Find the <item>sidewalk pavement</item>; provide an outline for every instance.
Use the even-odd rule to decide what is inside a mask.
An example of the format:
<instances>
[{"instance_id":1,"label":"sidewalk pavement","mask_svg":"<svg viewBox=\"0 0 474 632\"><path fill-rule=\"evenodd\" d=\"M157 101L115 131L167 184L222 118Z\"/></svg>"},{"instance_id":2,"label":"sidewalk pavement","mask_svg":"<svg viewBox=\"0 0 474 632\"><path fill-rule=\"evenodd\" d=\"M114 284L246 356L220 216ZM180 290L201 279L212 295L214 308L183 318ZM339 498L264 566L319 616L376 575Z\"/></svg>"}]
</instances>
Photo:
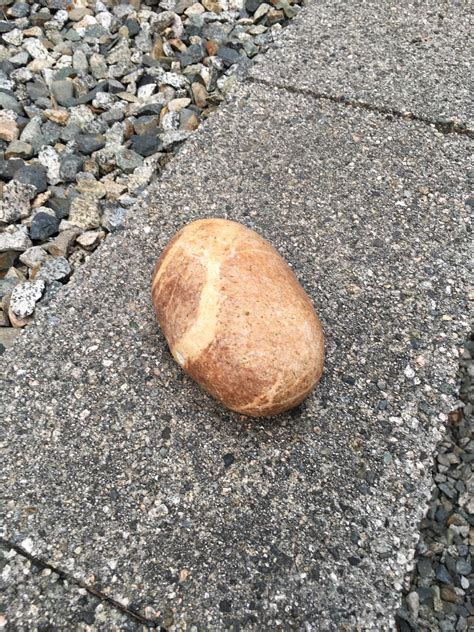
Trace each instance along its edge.
<instances>
[{"instance_id":1,"label":"sidewalk pavement","mask_svg":"<svg viewBox=\"0 0 474 632\"><path fill-rule=\"evenodd\" d=\"M3 407L6 413L2 479L5 540L137 614L149 624L177 630L390 630L430 487L431 455L456 400L457 348L468 331L465 291L469 242L466 173L469 148L465 133L442 133L432 124L374 111L402 103L377 96L382 83L366 79L363 94L375 108L357 107L299 92L296 66L287 80L282 60L295 60L306 35L312 58L317 60L320 42L310 34L340 20L329 3L318 3L302 12L276 49L252 73L253 79L237 87L231 99L186 144L157 183L140 199L125 231L110 238L75 275L49 309L4 357ZM171 235L186 222L211 215L239 220L267 237L290 262L320 314L327 337L327 364L322 384L301 408L276 420L252 422L225 411L185 376L171 359L151 308L149 290L153 264ZM446 104L418 114L463 124L467 120L453 90ZM319 93L320 69L317 63L305 67L305 91ZM372 34L388 31L385 8L371 6ZM7 618L14 625L25 625L28 614L7 604ZM418 113L417 91L406 89L402 107ZM361 56L371 58L372 44L356 36ZM425 2L417 8L423 22L431 20ZM338 92L344 93L344 74L341 69ZM389 48L396 38L379 37ZM353 99L353 84L347 83L347 94Z\"/></svg>"}]
</instances>

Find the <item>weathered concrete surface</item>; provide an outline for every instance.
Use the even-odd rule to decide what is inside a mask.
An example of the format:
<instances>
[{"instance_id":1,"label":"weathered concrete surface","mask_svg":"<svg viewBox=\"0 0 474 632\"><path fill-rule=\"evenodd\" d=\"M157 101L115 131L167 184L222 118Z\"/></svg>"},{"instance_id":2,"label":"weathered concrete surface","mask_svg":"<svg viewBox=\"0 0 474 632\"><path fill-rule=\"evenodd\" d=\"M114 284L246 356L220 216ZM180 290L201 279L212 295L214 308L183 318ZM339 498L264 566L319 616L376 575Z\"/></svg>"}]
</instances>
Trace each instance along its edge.
<instances>
[{"instance_id":1,"label":"weathered concrete surface","mask_svg":"<svg viewBox=\"0 0 474 632\"><path fill-rule=\"evenodd\" d=\"M190 140L147 198L140 201L130 229L113 237L78 272L41 323L21 338L7 356L3 393L4 423L2 488L5 537L21 547L26 538L32 554L60 568L167 628L281 630L389 629L430 484L431 452L455 400L456 348L467 332L464 281L468 247L465 166L469 149L465 136L441 134L423 123L392 120L376 113L256 85L243 88ZM183 374L171 359L155 321L148 293L154 261L172 234L184 223L198 217L218 215L238 220L261 232L289 259L321 316L327 336L327 364L322 384L303 407L282 418L255 423L224 411Z\"/></svg>"},{"instance_id":2,"label":"weathered concrete surface","mask_svg":"<svg viewBox=\"0 0 474 632\"><path fill-rule=\"evenodd\" d=\"M93 630L112 630L146 632L147 627L129 615L100 598L90 594L83 588L50 569L35 564L9 547L0 545L0 629L30 632L44 630L72 630L86 632Z\"/></svg>"},{"instance_id":3,"label":"weathered concrete surface","mask_svg":"<svg viewBox=\"0 0 474 632\"><path fill-rule=\"evenodd\" d=\"M263 57L262 63L255 65L251 73L252 77L277 85L303 90L329 97L364 103L371 107L385 108L474 131L473 100L474 83L473 79L472 10L469 2L448 0L353 0L349 2L335 2L331 0L317 0L285 30L280 42L280 46Z\"/></svg>"}]
</instances>

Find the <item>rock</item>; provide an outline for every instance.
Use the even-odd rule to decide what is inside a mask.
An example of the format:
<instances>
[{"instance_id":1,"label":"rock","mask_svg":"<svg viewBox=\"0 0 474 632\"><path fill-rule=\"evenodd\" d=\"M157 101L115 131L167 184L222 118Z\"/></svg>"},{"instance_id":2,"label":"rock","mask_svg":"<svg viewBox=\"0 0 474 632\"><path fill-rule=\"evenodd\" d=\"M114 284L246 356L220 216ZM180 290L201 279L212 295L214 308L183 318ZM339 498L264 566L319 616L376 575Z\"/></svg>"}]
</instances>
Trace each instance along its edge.
<instances>
[{"instance_id":1,"label":"rock","mask_svg":"<svg viewBox=\"0 0 474 632\"><path fill-rule=\"evenodd\" d=\"M0 278L0 301L5 296L10 295L14 288L20 283L19 279L15 278L9 278L3 277L5 278Z\"/></svg>"},{"instance_id":2,"label":"rock","mask_svg":"<svg viewBox=\"0 0 474 632\"><path fill-rule=\"evenodd\" d=\"M33 148L30 144L20 140L15 140L10 143L5 153L5 158L9 159L12 158L20 158L27 159L33 157Z\"/></svg>"},{"instance_id":3,"label":"rock","mask_svg":"<svg viewBox=\"0 0 474 632\"><path fill-rule=\"evenodd\" d=\"M33 59L45 60L49 60L50 58L48 51L40 40L33 38L27 38L23 43L23 47Z\"/></svg>"},{"instance_id":4,"label":"rock","mask_svg":"<svg viewBox=\"0 0 474 632\"><path fill-rule=\"evenodd\" d=\"M54 281L64 280L71 272L71 268L69 262L65 257L61 256L46 260L36 272L33 279L42 281L48 284Z\"/></svg>"},{"instance_id":5,"label":"rock","mask_svg":"<svg viewBox=\"0 0 474 632\"><path fill-rule=\"evenodd\" d=\"M105 136L97 134L79 134L76 139L76 145L79 151L83 154L89 155L105 147L106 141Z\"/></svg>"},{"instance_id":6,"label":"rock","mask_svg":"<svg viewBox=\"0 0 474 632\"><path fill-rule=\"evenodd\" d=\"M414 621L417 621L419 613L420 600L417 591L412 591L407 595L406 600L409 609Z\"/></svg>"},{"instance_id":7,"label":"rock","mask_svg":"<svg viewBox=\"0 0 474 632\"><path fill-rule=\"evenodd\" d=\"M81 178L78 182L76 186L76 190L80 192L81 194L85 194L98 199L105 197L106 193L105 185L101 181L97 181L94 177L89 177L87 178Z\"/></svg>"},{"instance_id":8,"label":"rock","mask_svg":"<svg viewBox=\"0 0 474 632\"><path fill-rule=\"evenodd\" d=\"M20 139L22 141L30 144L33 148L33 152L36 154L45 142L42 132L41 125L41 121L40 117L34 117L24 128L21 134Z\"/></svg>"},{"instance_id":9,"label":"rock","mask_svg":"<svg viewBox=\"0 0 474 632\"><path fill-rule=\"evenodd\" d=\"M87 195L82 195L73 199L71 203L69 218L70 223L84 229L98 228L100 226L101 216L99 204L96 197Z\"/></svg>"},{"instance_id":10,"label":"rock","mask_svg":"<svg viewBox=\"0 0 474 632\"><path fill-rule=\"evenodd\" d=\"M134 169L140 166L143 162L143 158L139 154L134 151L126 149L122 149L116 153L116 166L126 173L132 173Z\"/></svg>"},{"instance_id":11,"label":"rock","mask_svg":"<svg viewBox=\"0 0 474 632\"><path fill-rule=\"evenodd\" d=\"M5 327L9 327L10 325L10 321L7 313L4 312L3 309L0 309L0 328ZM1 332L0 335L0 356L2 353L1 336Z\"/></svg>"},{"instance_id":12,"label":"rock","mask_svg":"<svg viewBox=\"0 0 474 632\"><path fill-rule=\"evenodd\" d=\"M183 31L183 27L181 19L177 14L172 11L164 11L157 14L153 25L155 30L160 33L164 31L167 27L172 27L173 35L174 37L179 38Z\"/></svg>"},{"instance_id":13,"label":"rock","mask_svg":"<svg viewBox=\"0 0 474 632\"><path fill-rule=\"evenodd\" d=\"M191 101L192 100L187 97L183 97L185 98L178 98L174 99L168 103L167 107L170 112L179 112L181 111L189 105L190 105Z\"/></svg>"},{"instance_id":14,"label":"rock","mask_svg":"<svg viewBox=\"0 0 474 632\"><path fill-rule=\"evenodd\" d=\"M218 56L224 63L227 67L239 62L243 61L243 57L239 52L232 48L225 46L220 46L217 51Z\"/></svg>"},{"instance_id":15,"label":"rock","mask_svg":"<svg viewBox=\"0 0 474 632\"><path fill-rule=\"evenodd\" d=\"M66 198L57 196L52 196L47 200L46 206L52 209L58 218L59 219L63 219L69 215L71 200Z\"/></svg>"},{"instance_id":16,"label":"rock","mask_svg":"<svg viewBox=\"0 0 474 632\"><path fill-rule=\"evenodd\" d=\"M194 111L187 109L183 109L180 113L180 129L188 131L192 131L196 130L199 126L200 122L199 118Z\"/></svg>"},{"instance_id":17,"label":"rock","mask_svg":"<svg viewBox=\"0 0 474 632\"><path fill-rule=\"evenodd\" d=\"M0 108L6 110L11 110L20 115L23 114L23 108L13 94L11 95L4 91L0 90Z\"/></svg>"},{"instance_id":18,"label":"rock","mask_svg":"<svg viewBox=\"0 0 474 632\"><path fill-rule=\"evenodd\" d=\"M82 72L88 72L89 66L86 54L82 50L78 49L73 52L72 64L75 71Z\"/></svg>"},{"instance_id":19,"label":"rock","mask_svg":"<svg viewBox=\"0 0 474 632\"><path fill-rule=\"evenodd\" d=\"M66 125L70 117L70 113L66 110L58 109L47 109L43 112L47 119L51 121L60 125Z\"/></svg>"},{"instance_id":20,"label":"rock","mask_svg":"<svg viewBox=\"0 0 474 632\"><path fill-rule=\"evenodd\" d=\"M123 228L125 219L127 214L127 209L115 205L111 208L107 208L104 212L102 221L102 225L110 232L115 232Z\"/></svg>"},{"instance_id":21,"label":"rock","mask_svg":"<svg viewBox=\"0 0 474 632\"><path fill-rule=\"evenodd\" d=\"M207 56L207 52L203 46L199 44L200 45L192 45L183 52L177 55L179 61L182 67L184 68L193 64L199 63L203 58Z\"/></svg>"},{"instance_id":22,"label":"rock","mask_svg":"<svg viewBox=\"0 0 474 632\"><path fill-rule=\"evenodd\" d=\"M31 200L35 194L35 188L30 184L26 184L13 179L4 186L2 199L0 199L0 223L12 223L29 216L31 208Z\"/></svg>"},{"instance_id":23,"label":"rock","mask_svg":"<svg viewBox=\"0 0 474 632\"><path fill-rule=\"evenodd\" d=\"M66 80L61 80L53 81L51 85L51 92L56 102L63 106L67 106L74 97L74 88L73 84L70 80L64 79Z\"/></svg>"},{"instance_id":24,"label":"rock","mask_svg":"<svg viewBox=\"0 0 474 632\"><path fill-rule=\"evenodd\" d=\"M207 100L208 94L206 88L201 84L197 82L193 82L191 86L191 90L193 95L194 103L200 108L205 108L207 105Z\"/></svg>"},{"instance_id":25,"label":"rock","mask_svg":"<svg viewBox=\"0 0 474 632\"><path fill-rule=\"evenodd\" d=\"M59 220L56 216L49 213L40 211L34 215L30 229L30 236L32 240L38 241L43 241L58 232Z\"/></svg>"},{"instance_id":26,"label":"rock","mask_svg":"<svg viewBox=\"0 0 474 632\"><path fill-rule=\"evenodd\" d=\"M21 254L19 258L21 262L29 268L32 268L45 261L47 257L46 251L42 247L38 246L33 246Z\"/></svg>"},{"instance_id":27,"label":"rock","mask_svg":"<svg viewBox=\"0 0 474 632\"><path fill-rule=\"evenodd\" d=\"M11 142L18 139L19 133L19 129L17 124L14 120L3 117L0 120L0 139L10 143Z\"/></svg>"},{"instance_id":28,"label":"rock","mask_svg":"<svg viewBox=\"0 0 474 632\"><path fill-rule=\"evenodd\" d=\"M41 297L45 288L45 282L42 280L35 280L33 281L19 284L13 289L10 300L10 313L13 312L13 314L21 319L22 319L34 313L36 303Z\"/></svg>"},{"instance_id":29,"label":"rock","mask_svg":"<svg viewBox=\"0 0 474 632\"><path fill-rule=\"evenodd\" d=\"M163 145L161 140L157 137L152 135L133 135L131 138L131 149L135 152L141 156L146 157L158 152L162 149Z\"/></svg>"},{"instance_id":30,"label":"rock","mask_svg":"<svg viewBox=\"0 0 474 632\"><path fill-rule=\"evenodd\" d=\"M160 123L160 115L147 115L138 117L133 124L134 129L137 135L143 135L152 133L157 131ZM161 105L160 108L161 111Z\"/></svg>"},{"instance_id":31,"label":"rock","mask_svg":"<svg viewBox=\"0 0 474 632\"><path fill-rule=\"evenodd\" d=\"M33 245L28 235L28 229L24 226L13 226L13 225L6 228L4 232L0 233L0 254L9 251L23 252Z\"/></svg>"},{"instance_id":32,"label":"rock","mask_svg":"<svg viewBox=\"0 0 474 632\"><path fill-rule=\"evenodd\" d=\"M47 176L49 184L54 185L60 182L60 161L59 157L57 153L53 148L49 146L44 146L40 151L38 155L39 160L45 167L47 172Z\"/></svg>"},{"instance_id":33,"label":"rock","mask_svg":"<svg viewBox=\"0 0 474 632\"><path fill-rule=\"evenodd\" d=\"M108 68L104 57L97 53L93 53L89 60L89 64L92 75L98 80L107 78L107 72Z\"/></svg>"},{"instance_id":34,"label":"rock","mask_svg":"<svg viewBox=\"0 0 474 632\"><path fill-rule=\"evenodd\" d=\"M22 184L34 187L37 194L45 192L48 187L47 173L45 167L40 164L33 164L31 165L26 165L20 168L15 174L14 179Z\"/></svg>"},{"instance_id":35,"label":"rock","mask_svg":"<svg viewBox=\"0 0 474 632\"><path fill-rule=\"evenodd\" d=\"M74 227L61 231L57 237L52 241L45 245L45 247L48 253L55 257L67 257L70 253L71 248L78 235L81 235L81 229L75 226Z\"/></svg>"},{"instance_id":36,"label":"rock","mask_svg":"<svg viewBox=\"0 0 474 632\"><path fill-rule=\"evenodd\" d=\"M127 186L110 179L104 179L102 181L105 187L106 191L106 198L109 200L116 200L127 190Z\"/></svg>"},{"instance_id":37,"label":"rock","mask_svg":"<svg viewBox=\"0 0 474 632\"><path fill-rule=\"evenodd\" d=\"M78 236L76 240L79 245L84 248L88 250L93 250L105 237L105 231L86 231Z\"/></svg>"},{"instance_id":38,"label":"rock","mask_svg":"<svg viewBox=\"0 0 474 632\"><path fill-rule=\"evenodd\" d=\"M236 222L219 219L193 221L173 237L173 249L165 249L156 269L152 289L153 305L173 356L179 365L209 393L230 409L251 416L266 416L278 414L300 404L313 389L321 377L324 359L324 338L319 320L309 299L289 267L271 245L253 231ZM203 320L198 319L201 313L213 315ZM278 312L286 314L284 320L278 316ZM245 274L245 283L240 282Z\"/></svg>"},{"instance_id":39,"label":"rock","mask_svg":"<svg viewBox=\"0 0 474 632\"><path fill-rule=\"evenodd\" d=\"M15 173L22 167L26 164L22 159L18 158L11 158L6 160L0 157L0 178L7 181L14 177Z\"/></svg>"},{"instance_id":40,"label":"rock","mask_svg":"<svg viewBox=\"0 0 474 632\"><path fill-rule=\"evenodd\" d=\"M179 143L185 140L190 136L191 132L184 129L176 130L166 132L160 136L163 144L163 149L167 149L178 143Z\"/></svg>"},{"instance_id":41,"label":"rock","mask_svg":"<svg viewBox=\"0 0 474 632\"><path fill-rule=\"evenodd\" d=\"M69 153L62 156L60 161L59 176L61 181L67 182L71 182L75 181L77 175L81 170L83 166L84 162L84 158L76 154Z\"/></svg>"},{"instance_id":42,"label":"rock","mask_svg":"<svg viewBox=\"0 0 474 632\"><path fill-rule=\"evenodd\" d=\"M4 252L0 252L0 271L8 270L14 263L18 255L18 252L11 250L9 250Z\"/></svg>"}]
</instances>

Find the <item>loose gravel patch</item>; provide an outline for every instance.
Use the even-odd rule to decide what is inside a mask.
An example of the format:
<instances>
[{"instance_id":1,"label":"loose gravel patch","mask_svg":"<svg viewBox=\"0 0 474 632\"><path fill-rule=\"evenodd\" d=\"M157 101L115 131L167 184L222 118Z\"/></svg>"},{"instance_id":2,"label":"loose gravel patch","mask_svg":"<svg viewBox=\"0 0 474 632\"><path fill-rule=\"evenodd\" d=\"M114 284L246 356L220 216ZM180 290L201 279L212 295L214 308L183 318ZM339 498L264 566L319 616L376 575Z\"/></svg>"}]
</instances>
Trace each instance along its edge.
<instances>
[{"instance_id":1,"label":"loose gravel patch","mask_svg":"<svg viewBox=\"0 0 474 632\"><path fill-rule=\"evenodd\" d=\"M474 607L472 601L474 582L473 562L474 546L474 476L473 472L474 454L473 426L474 396L474 334L465 346L460 367L461 384L460 393L464 406L450 415L446 435L439 446L435 459L433 475L434 487L429 509L420 526L421 536L417 548L417 559L409 590L404 595L403 605L398 614L398 625L401 632L425 631L434 632L463 632L474 628Z\"/></svg>"},{"instance_id":2,"label":"loose gravel patch","mask_svg":"<svg viewBox=\"0 0 474 632\"><path fill-rule=\"evenodd\" d=\"M3 283L0 310L0 353L16 336L9 328L19 329L34 321L34 312L23 319L10 300L13 287L42 278L47 286L40 303L44 305L57 283L64 284L111 232L120 230L136 196L160 173L160 168L224 99L240 72L273 41L275 36L299 11L305 0L199 0L135 0L119 3L112 0L60 0L24 1L2 0L0 18L0 279Z\"/></svg>"}]
</instances>

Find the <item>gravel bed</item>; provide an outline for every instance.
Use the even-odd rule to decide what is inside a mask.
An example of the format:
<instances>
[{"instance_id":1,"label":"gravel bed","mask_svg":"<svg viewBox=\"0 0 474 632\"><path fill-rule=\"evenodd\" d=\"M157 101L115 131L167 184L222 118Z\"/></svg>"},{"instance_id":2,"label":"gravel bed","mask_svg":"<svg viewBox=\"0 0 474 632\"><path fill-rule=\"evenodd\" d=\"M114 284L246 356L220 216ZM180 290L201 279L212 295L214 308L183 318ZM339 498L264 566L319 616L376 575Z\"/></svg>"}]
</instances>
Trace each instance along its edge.
<instances>
[{"instance_id":1,"label":"gravel bed","mask_svg":"<svg viewBox=\"0 0 474 632\"><path fill-rule=\"evenodd\" d=\"M422 631L462 632L474 629L474 607L472 600L474 585L473 561L474 547L474 475L473 471L474 455L473 425L474 397L474 334L467 342L461 360L460 374L461 380L460 395L464 406L451 414L446 435L436 451L433 475L434 488L428 511L420 526L421 535L417 548L417 561L410 585L403 598L403 605L398 614L398 627L401 632Z\"/></svg>"},{"instance_id":2,"label":"gravel bed","mask_svg":"<svg viewBox=\"0 0 474 632\"><path fill-rule=\"evenodd\" d=\"M13 341L21 328L33 322L36 303L46 304L109 233L120 230L134 199L157 175L172 155L221 102L241 71L273 41L275 35L297 14L306 0L200 0L133 0L121 3L114 0L54 0L26 1L0 0L0 352Z\"/></svg>"}]
</instances>

